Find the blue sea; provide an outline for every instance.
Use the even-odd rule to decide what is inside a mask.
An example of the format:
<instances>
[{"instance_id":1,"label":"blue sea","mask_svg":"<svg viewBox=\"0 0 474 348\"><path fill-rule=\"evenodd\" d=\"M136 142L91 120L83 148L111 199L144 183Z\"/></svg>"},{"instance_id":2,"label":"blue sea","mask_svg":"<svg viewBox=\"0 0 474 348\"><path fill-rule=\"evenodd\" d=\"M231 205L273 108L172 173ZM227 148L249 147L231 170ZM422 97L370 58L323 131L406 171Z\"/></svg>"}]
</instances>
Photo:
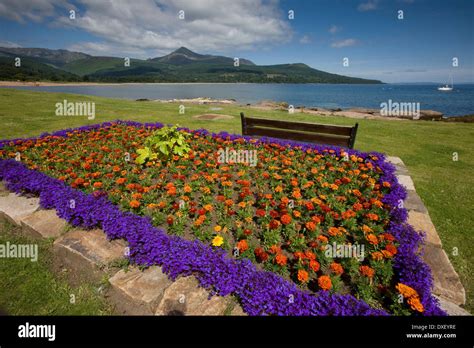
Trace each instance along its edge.
<instances>
[{"instance_id":1,"label":"blue sea","mask_svg":"<svg viewBox=\"0 0 474 348\"><path fill-rule=\"evenodd\" d=\"M143 84L104 85L96 86L66 86L14 87L19 89L80 94L115 98L136 99L142 98L151 99L178 99L204 97L209 97L215 99L234 99L240 104L255 103L264 100L283 101L295 106L331 108L342 108L363 107L380 109L380 104L389 101L402 103L411 102L420 103L420 109L441 111L445 116L459 116L474 114L474 84L465 84L455 85L453 91L447 92L438 91L436 84L390 84L368 85L338 84L252 84L248 83L230 84L209 84L205 83L185 84Z\"/></svg>"}]
</instances>

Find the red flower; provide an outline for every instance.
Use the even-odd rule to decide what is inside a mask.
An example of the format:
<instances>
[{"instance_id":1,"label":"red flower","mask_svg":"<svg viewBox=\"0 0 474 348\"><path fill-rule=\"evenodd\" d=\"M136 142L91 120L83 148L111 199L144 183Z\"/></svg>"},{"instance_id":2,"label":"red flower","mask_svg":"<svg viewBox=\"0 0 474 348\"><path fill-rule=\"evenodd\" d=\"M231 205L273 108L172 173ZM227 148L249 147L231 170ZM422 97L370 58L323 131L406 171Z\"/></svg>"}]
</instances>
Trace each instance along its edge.
<instances>
[{"instance_id":1,"label":"red flower","mask_svg":"<svg viewBox=\"0 0 474 348\"><path fill-rule=\"evenodd\" d=\"M291 223L292 219L290 215L286 214L284 214L283 216L282 214L281 220L282 224L287 225L290 223Z\"/></svg>"},{"instance_id":2,"label":"red flower","mask_svg":"<svg viewBox=\"0 0 474 348\"><path fill-rule=\"evenodd\" d=\"M257 209L256 212L256 216L260 217L264 217L266 215L266 211L262 209Z\"/></svg>"},{"instance_id":3,"label":"red flower","mask_svg":"<svg viewBox=\"0 0 474 348\"><path fill-rule=\"evenodd\" d=\"M271 229L275 229L279 227L280 226L280 222L277 220L272 220L269 225L269 226Z\"/></svg>"},{"instance_id":4,"label":"red flower","mask_svg":"<svg viewBox=\"0 0 474 348\"><path fill-rule=\"evenodd\" d=\"M256 257L260 262L264 262L267 261L268 257L268 255L264 250L263 248L259 247L257 248L256 248L254 252Z\"/></svg>"}]
</instances>

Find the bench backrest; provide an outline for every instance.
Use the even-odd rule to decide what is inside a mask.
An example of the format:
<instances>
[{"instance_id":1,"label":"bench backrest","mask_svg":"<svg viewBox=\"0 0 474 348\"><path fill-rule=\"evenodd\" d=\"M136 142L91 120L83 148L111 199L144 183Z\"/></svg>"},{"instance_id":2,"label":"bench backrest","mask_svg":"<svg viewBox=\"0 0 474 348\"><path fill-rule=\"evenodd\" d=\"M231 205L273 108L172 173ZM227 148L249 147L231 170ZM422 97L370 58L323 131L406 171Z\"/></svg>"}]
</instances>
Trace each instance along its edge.
<instances>
[{"instance_id":1,"label":"bench backrest","mask_svg":"<svg viewBox=\"0 0 474 348\"><path fill-rule=\"evenodd\" d=\"M298 122L284 121L249 117L245 117L244 113L241 111L242 134L250 136L264 136L283 139L314 143L333 145L346 147L352 149L354 145L358 126L357 122L354 127L321 124Z\"/></svg>"}]
</instances>

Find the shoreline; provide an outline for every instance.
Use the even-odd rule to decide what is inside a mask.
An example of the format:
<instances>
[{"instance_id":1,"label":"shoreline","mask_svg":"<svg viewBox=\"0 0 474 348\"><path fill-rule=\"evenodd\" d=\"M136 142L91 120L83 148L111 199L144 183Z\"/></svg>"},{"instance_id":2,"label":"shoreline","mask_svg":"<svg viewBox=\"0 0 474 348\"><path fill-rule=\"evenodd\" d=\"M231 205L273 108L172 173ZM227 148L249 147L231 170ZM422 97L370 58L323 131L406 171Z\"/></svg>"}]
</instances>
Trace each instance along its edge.
<instances>
[{"instance_id":1,"label":"shoreline","mask_svg":"<svg viewBox=\"0 0 474 348\"><path fill-rule=\"evenodd\" d=\"M40 81L36 82L30 81L0 81L0 87L39 87L62 86L106 86L139 85L205 85L228 84L254 84L250 82L126 82L122 83L112 82L48 82Z\"/></svg>"},{"instance_id":2,"label":"shoreline","mask_svg":"<svg viewBox=\"0 0 474 348\"><path fill-rule=\"evenodd\" d=\"M370 119L393 120L405 121L410 120L442 121L447 122L457 122L474 123L474 113L463 115L455 115L449 116L445 115L441 112L433 110L420 110L420 114L418 118L409 115L387 116L380 115L380 109L367 108L363 107L325 108L314 106L299 106L295 105L294 113L299 113L312 114L324 116L339 116L358 119ZM246 82L239 83L211 82L182 82L176 83L172 82L152 83L133 82L119 83L95 82L48 82L40 81L36 82L30 81L0 81L0 87L59 87L70 86L74 87L79 86L122 86L145 85L190 85L243 84L253 84ZM182 103L197 104L232 105L255 109L266 110L288 110L288 103L270 100L262 100L256 103L250 104L240 103L233 98L217 99L206 97L199 97L195 98L153 99L142 98L134 100L140 102Z\"/></svg>"}]
</instances>

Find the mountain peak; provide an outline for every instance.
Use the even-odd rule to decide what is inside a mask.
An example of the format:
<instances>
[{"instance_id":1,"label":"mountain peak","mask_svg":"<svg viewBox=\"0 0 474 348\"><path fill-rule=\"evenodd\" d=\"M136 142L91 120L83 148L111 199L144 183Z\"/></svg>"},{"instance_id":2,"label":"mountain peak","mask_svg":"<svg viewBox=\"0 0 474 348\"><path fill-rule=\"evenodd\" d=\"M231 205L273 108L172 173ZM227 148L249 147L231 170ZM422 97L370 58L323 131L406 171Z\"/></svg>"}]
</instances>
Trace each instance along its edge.
<instances>
[{"instance_id":1,"label":"mountain peak","mask_svg":"<svg viewBox=\"0 0 474 348\"><path fill-rule=\"evenodd\" d=\"M196 53L183 46L181 46L181 47L172 52L173 53L183 54L188 55L197 55Z\"/></svg>"}]
</instances>

